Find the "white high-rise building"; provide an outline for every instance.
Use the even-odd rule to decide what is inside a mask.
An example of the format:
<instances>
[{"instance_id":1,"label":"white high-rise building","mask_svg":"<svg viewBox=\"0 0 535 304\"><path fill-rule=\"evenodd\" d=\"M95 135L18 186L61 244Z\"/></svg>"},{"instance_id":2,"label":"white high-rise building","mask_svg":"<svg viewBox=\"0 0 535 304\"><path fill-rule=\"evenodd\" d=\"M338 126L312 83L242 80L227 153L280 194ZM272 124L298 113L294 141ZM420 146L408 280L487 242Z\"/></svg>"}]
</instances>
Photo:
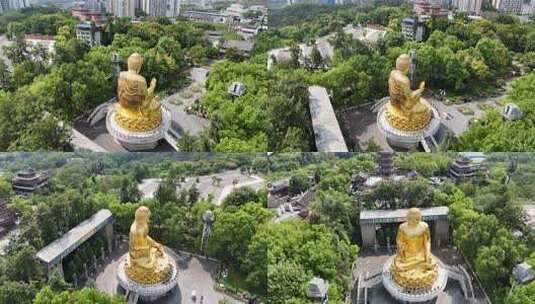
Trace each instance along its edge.
<instances>
[{"instance_id":1,"label":"white high-rise building","mask_svg":"<svg viewBox=\"0 0 535 304\"><path fill-rule=\"evenodd\" d=\"M482 0L452 0L452 5L457 8L458 11L466 12L470 14L474 14L479 15L481 12Z\"/></svg>"},{"instance_id":2,"label":"white high-rise building","mask_svg":"<svg viewBox=\"0 0 535 304\"><path fill-rule=\"evenodd\" d=\"M165 16L170 18L177 17L180 12L180 4L181 4L180 0L143 0L143 10L147 15L152 16Z\"/></svg>"},{"instance_id":3,"label":"white high-rise building","mask_svg":"<svg viewBox=\"0 0 535 304\"><path fill-rule=\"evenodd\" d=\"M181 1L179 0L167 0L167 5L166 16L170 18L176 17L179 16L180 12Z\"/></svg>"},{"instance_id":4,"label":"white high-rise building","mask_svg":"<svg viewBox=\"0 0 535 304\"><path fill-rule=\"evenodd\" d=\"M166 16L167 6L167 0L144 0L143 5L144 3L144 6L143 11L149 16Z\"/></svg>"},{"instance_id":5,"label":"white high-rise building","mask_svg":"<svg viewBox=\"0 0 535 304\"><path fill-rule=\"evenodd\" d=\"M0 13L1 13L13 10L17 10L29 7L30 5L28 0L0 0Z\"/></svg>"},{"instance_id":6,"label":"white high-rise building","mask_svg":"<svg viewBox=\"0 0 535 304\"><path fill-rule=\"evenodd\" d=\"M521 0L492 0L492 4L497 10L501 12L512 13L519 13L522 11L522 7L523 1Z\"/></svg>"},{"instance_id":7,"label":"white high-rise building","mask_svg":"<svg viewBox=\"0 0 535 304\"><path fill-rule=\"evenodd\" d=\"M10 10L18 10L24 8L29 7L29 4L27 0L9 0L9 4Z\"/></svg>"},{"instance_id":8,"label":"white high-rise building","mask_svg":"<svg viewBox=\"0 0 535 304\"><path fill-rule=\"evenodd\" d=\"M112 6L111 8L114 16L119 17L135 17L135 0L112 0L111 2Z\"/></svg>"},{"instance_id":9,"label":"white high-rise building","mask_svg":"<svg viewBox=\"0 0 535 304\"><path fill-rule=\"evenodd\" d=\"M535 14L535 0L531 0L531 2L529 3L524 3L522 7L522 12L520 12L524 15L531 15Z\"/></svg>"}]
</instances>

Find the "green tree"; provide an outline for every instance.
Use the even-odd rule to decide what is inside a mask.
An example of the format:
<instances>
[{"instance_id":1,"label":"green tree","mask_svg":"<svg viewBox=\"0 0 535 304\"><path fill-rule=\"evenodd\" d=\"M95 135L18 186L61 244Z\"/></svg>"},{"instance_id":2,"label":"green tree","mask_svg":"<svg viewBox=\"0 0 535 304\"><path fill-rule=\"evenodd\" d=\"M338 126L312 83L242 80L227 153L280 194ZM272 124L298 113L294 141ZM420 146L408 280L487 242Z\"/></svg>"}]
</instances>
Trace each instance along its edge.
<instances>
[{"instance_id":1,"label":"green tree","mask_svg":"<svg viewBox=\"0 0 535 304\"><path fill-rule=\"evenodd\" d=\"M247 254L247 249L255 232L260 224L264 223L271 217L271 213L263 208L258 204L254 203L250 203L237 208L239 209L228 208L224 211L216 210L215 215L216 220L213 226L211 237L208 247L208 253L218 258L227 263L234 265L239 266Z\"/></svg>"},{"instance_id":2,"label":"green tree","mask_svg":"<svg viewBox=\"0 0 535 304\"><path fill-rule=\"evenodd\" d=\"M519 286L513 290L513 291L510 296L506 299L505 303L508 304L531 304L535 303L535 282L532 282L526 285L520 286Z\"/></svg>"},{"instance_id":3,"label":"green tree","mask_svg":"<svg viewBox=\"0 0 535 304\"><path fill-rule=\"evenodd\" d=\"M311 222L317 224L325 224L326 226L333 227L335 231L342 232L355 241L358 237L357 232L358 228L357 225L359 212L357 202L348 195L344 193L330 189L320 191L311 205L310 209L312 213L311 216Z\"/></svg>"},{"instance_id":4,"label":"green tree","mask_svg":"<svg viewBox=\"0 0 535 304\"><path fill-rule=\"evenodd\" d=\"M301 193L304 192L309 189L310 185L310 180L308 175L304 172L299 172L293 175L292 175L289 181L289 191L291 195L296 195Z\"/></svg>"},{"instance_id":5,"label":"green tree","mask_svg":"<svg viewBox=\"0 0 535 304\"><path fill-rule=\"evenodd\" d=\"M274 265L270 265L268 272L269 281L268 284L268 295L270 303L279 304L288 303L288 301L294 298L306 298L306 290L307 284L311 277L302 267L302 266L290 261L286 262L282 261Z\"/></svg>"},{"instance_id":6,"label":"green tree","mask_svg":"<svg viewBox=\"0 0 535 304\"><path fill-rule=\"evenodd\" d=\"M37 294L32 304L64 303L92 303L113 304L117 304L126 303L121 298L117 297L111 297L95 289L91 288L85 288L80 290L72 291L54 292L51 288L47 286L40 290Z\"/></svg>"},{"instance_id":7,"label":"green tree","mask_svg":"<svg viewBox=\"0 0 535 304\"><path fill-rule=\"evenodd\" d=\"M238 207L246 204L247 203L260 203L259 194L255 190L250 187L241 187L233 189L231 193L223 200L222 207L226 208L230 206L234 206Z\"/></svg>"},{"instance_id":8,"label":"green tree","mask_svg":"<svg viewBox=\"0 0 535 304\"><path fill-rule=\"evenodd\" d=\"M141 198L141 194L137 187L137 183L125 177L122 181L120 191L120 198L121 202L125 203L130 202L134 203L139 201Z\"/></svg>"},{"instance_id":9,"label":"green tree","mask_svg":"<svg viewBox=\"0 0 535 304\"><path fill-rule=\"evenodd\" d=\"M34 298L37 291L36 285L32 283L29 284L24 282L18 281L4 281L0 286L0 303L13 304L28 304L32 303L32 299Z\"/></svg>"},{"instance_id":10,"label":"green tree","mask_svg":"<svg viewBox=\"0 0 535 304\"><path fill-rule=\"evenodd\" d=\"M172 202L176 202L177 200L176 186L174 182L172 180L166 179L160 183L156 192L154 196L155 198L161 205Z\"/></svg>"}]
</instances>

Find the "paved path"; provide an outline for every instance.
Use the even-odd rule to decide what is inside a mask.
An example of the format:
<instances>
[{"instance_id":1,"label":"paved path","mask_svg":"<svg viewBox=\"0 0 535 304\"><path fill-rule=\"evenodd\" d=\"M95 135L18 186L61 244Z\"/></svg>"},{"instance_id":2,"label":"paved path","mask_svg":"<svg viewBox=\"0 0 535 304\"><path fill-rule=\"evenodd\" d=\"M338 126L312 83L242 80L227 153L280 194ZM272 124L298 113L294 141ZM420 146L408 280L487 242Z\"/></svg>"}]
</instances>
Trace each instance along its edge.
<instances>
[{"instance_id":1,"label":"paved path","mask_svg":"<svg viewBox=\"0 0 535 304\"><path fill-rule=\"evenodd\" d=\"M170 111L172 120L174 122L180 127L178 131L182 134L187 132L191 135L198 135L206 128L210 125L210 120L200 117L196 115L185 113L184 105L180 104L178 105L171 102L172 99L176 98L181 93L176 93L169 96L162 100L162 103L165 104Z\"/></svg>"},{"instance_id":2,"label":"paved path","mask_svg":"<svg viewBox=\"0 0 535 304\"><path fill-rule=\"evenodd\" d=\"M252 180L251 180L239 183L234 186L235 185L228 185L223 188L219 196L218 200L217 205L221 205L224 199L225 198L236 188L238 188L248 186L254 188L252 189L257 189L264 181L265 180L255 175L251 175L250 178L254 179Z\"/></svg>"},{"instance_id":3,"label":"paved path","mask_svg":"<svg viewBox=\"0 0 535 304\"><path fill-rule=\"evenodd\" d=\"M265 181L262 177L254 175L249 176L241 174L240 170L229 170L224 172L210 175L206 175L194 177L188 177L185 182L177 186L177 193L183 189L188 189L195 183L200 193L200 199L207 199L211 196L215 205L220 205L227 196L231 193L234 188L246 187L250 187L255 190L259 190L264 185ZM143 198L149 199L154 197L155 192L156 192L161 181L161 179L153 178L145 179L138 185L138 188L142 193ZM215 176L221 179L219 185L214 185L212 177ZM234 187L233 182L236 179L238 182Z\"/></svg>"}]
</instances>

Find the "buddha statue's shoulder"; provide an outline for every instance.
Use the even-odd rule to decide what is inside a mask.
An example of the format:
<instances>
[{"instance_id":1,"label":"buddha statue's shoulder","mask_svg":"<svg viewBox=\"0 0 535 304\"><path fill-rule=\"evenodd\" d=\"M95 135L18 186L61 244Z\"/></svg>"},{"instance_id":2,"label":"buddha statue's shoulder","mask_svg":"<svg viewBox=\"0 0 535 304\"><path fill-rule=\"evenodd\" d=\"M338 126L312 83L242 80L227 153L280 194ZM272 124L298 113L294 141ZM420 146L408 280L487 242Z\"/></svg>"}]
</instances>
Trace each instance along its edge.
<instances>
[{"instance_id":1,"label":"buddha statue's shoulder","mask_svg":"<svg viewBox=\"0 0 535 304\"><path fill-rule=\"evenodd\" d=\"M398 229L403 232L405 233L407 230L407 223L402 223L399 227Z\"/></svg>"},{"instance_id":2,"label":"buddha statue's shoulder","mask_svg":"<svg viewBox=\"0 0 535 304\"><path fill-rule=\"evenodd\" d=\"M139 235L141 231L140 230L136 224L135 222L131 225L130 230L130 235L132 236Z\"/></svg>"},{"instance_id":3,"label":"buddha statue's shoulder","mask_svg":"<svg viewBox=\"0 0 535 304\"><path fill-rule=\"evenodd\" d=\"M125 72L121 72L120 75L119 79L121 82L121 80L127 83L128 84L135 84L140 85L138 84L146 85L146 81L144 77L136 73L130 72L131 71L127 71Z\"/></svg>"},{"instance_id":4,"label":"buddha statue's shoulder","mask_svg":"<svg viewBox=\"0 0 535 304\"><path fill-rule=\"evenodd\" d=\"M410 83L410 81L407 76L400 71L396 70L392 70L390 74L390 80L394 81L395 83L399 85L400 84L409 85Z\"/></svg>"}]
</instances>

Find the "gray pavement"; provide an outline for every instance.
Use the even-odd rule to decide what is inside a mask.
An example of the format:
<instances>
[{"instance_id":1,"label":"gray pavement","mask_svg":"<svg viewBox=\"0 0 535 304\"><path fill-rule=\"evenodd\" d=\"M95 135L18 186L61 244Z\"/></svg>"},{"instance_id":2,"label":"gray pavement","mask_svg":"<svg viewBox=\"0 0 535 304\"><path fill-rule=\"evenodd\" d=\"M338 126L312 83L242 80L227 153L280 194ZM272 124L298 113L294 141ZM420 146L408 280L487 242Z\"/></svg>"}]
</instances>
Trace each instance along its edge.
<instances>
[{"instance_id":1,"label":"gray pavement","mask_svg":"<svg viewBox=\"0 0 535 304\"><path fill-rule=\"evenodd\" d=\"M185 73L190 73L192 82L189 86L182 89L176 93L166 97L162 100L162 104L166 105L171 112L171 117L178 132L182 134L187 132L191 135L199 135L205 128L209 127L210 123L208 119L192 114L187 114L186 109L203 98L206 92L205 84L206 82L206 75L199 76L198 73L194 73L195 69L191 69ZM208 71L210 70L210 65L204 69Z\"/></svg>"},{"instance_id":2,"label":"gray pavement","mask_svg":"<svg viewBox=\"0 0 535 304\"><path fill-rule=\"evenodd\" d=\"M247 186L257 190L261 188L265 182L263 178L255 175L250 176L241 174L240 170L231 170L220 173L195 177L188 177L185 182L180 184L177 188L177 192L183 189L189 189L195 182L197 185L201 199L206 199L210 196L213 197L213 204L220 205L226 197L231 193L233 189ZM161 181L161 179L150 178L152 179L144 179L138 186L138 188L142 193L143 198L153 198ZM213 175L221 179L220 183L217 185L213 184ZM238 183L236 185L232 184L235 179ZM197 183L197 179L200 181Z\"/></svg>"},{"instance_id":3,"label":"gray pavement","mask_svg":"<svg viewBox=\"0 0 535 304\"><path fill-rule=\"evenodd\" d=\"M200 297L203 296L203 304L217 304L219 300L226 299L233 303L244 303L215 290L214 287L216 283L215 277L218 266L217 262L210 261L192 256L182 254L178 254L168 251L169 256L174 258L179 269L178 274L178 287L170 294L152 303L157 304L200 304ZM112 254L108 263L97 272L96 279L96 288L101 291L111 295L125 294L119 286L116 276L117 267L120 259L127 251L127 243L122 243ZM194 290L197 296L196 302L191 296Z\"/></svg>"},{"instance_id":4,"label":"gray pavement","mask_svg":"<svg viewBox=\"0 0 535 304\"><path fill-rule=\"evenodd\" d=\"M382 151L393 152L393 150L387 142L383 133L382 133L377 125L377 113L373 112L369 106L365 106L361 107L356 107L340 112L340 122L343 133L344 133L349 150L361 150L366 148L365 143L372 139L380 146Z\"/></svg>"},{"instance_id":5,"label":"gray pavement","mask_svg":"<svg viewBox=\"0 0 535 304\"><path fill-rule=\"evenodd\" d=\"M176 93L169 96L162 100L162 104L165 104L171 113L171 117L172 121L176 123L177 128L179 133L183 134L187 132L191 135L198 135L206 128L210 125L210 121L206 119L193 114L188 114L185 110L185 106L182 104L176 104L172 102L172 100L178 98L180 93Z\"/></svg>"},{"instance_id":6,"label":"gray pavement","mask_svg":"<svg viewBox=\"0 0 535 304\"><path fill-rule=\"evenodd\" d=\"M85 117L74 122L74 127L75 129L100 146L110 152L128 152L123 146L116 142L114 138L108 132L106 126L106 120L104 119L91 126L85 121L86 117ZM166 141L162 139L156 148L149 152L176 152L176 150L172 147Z\"/></svg>"}]
</instances>

